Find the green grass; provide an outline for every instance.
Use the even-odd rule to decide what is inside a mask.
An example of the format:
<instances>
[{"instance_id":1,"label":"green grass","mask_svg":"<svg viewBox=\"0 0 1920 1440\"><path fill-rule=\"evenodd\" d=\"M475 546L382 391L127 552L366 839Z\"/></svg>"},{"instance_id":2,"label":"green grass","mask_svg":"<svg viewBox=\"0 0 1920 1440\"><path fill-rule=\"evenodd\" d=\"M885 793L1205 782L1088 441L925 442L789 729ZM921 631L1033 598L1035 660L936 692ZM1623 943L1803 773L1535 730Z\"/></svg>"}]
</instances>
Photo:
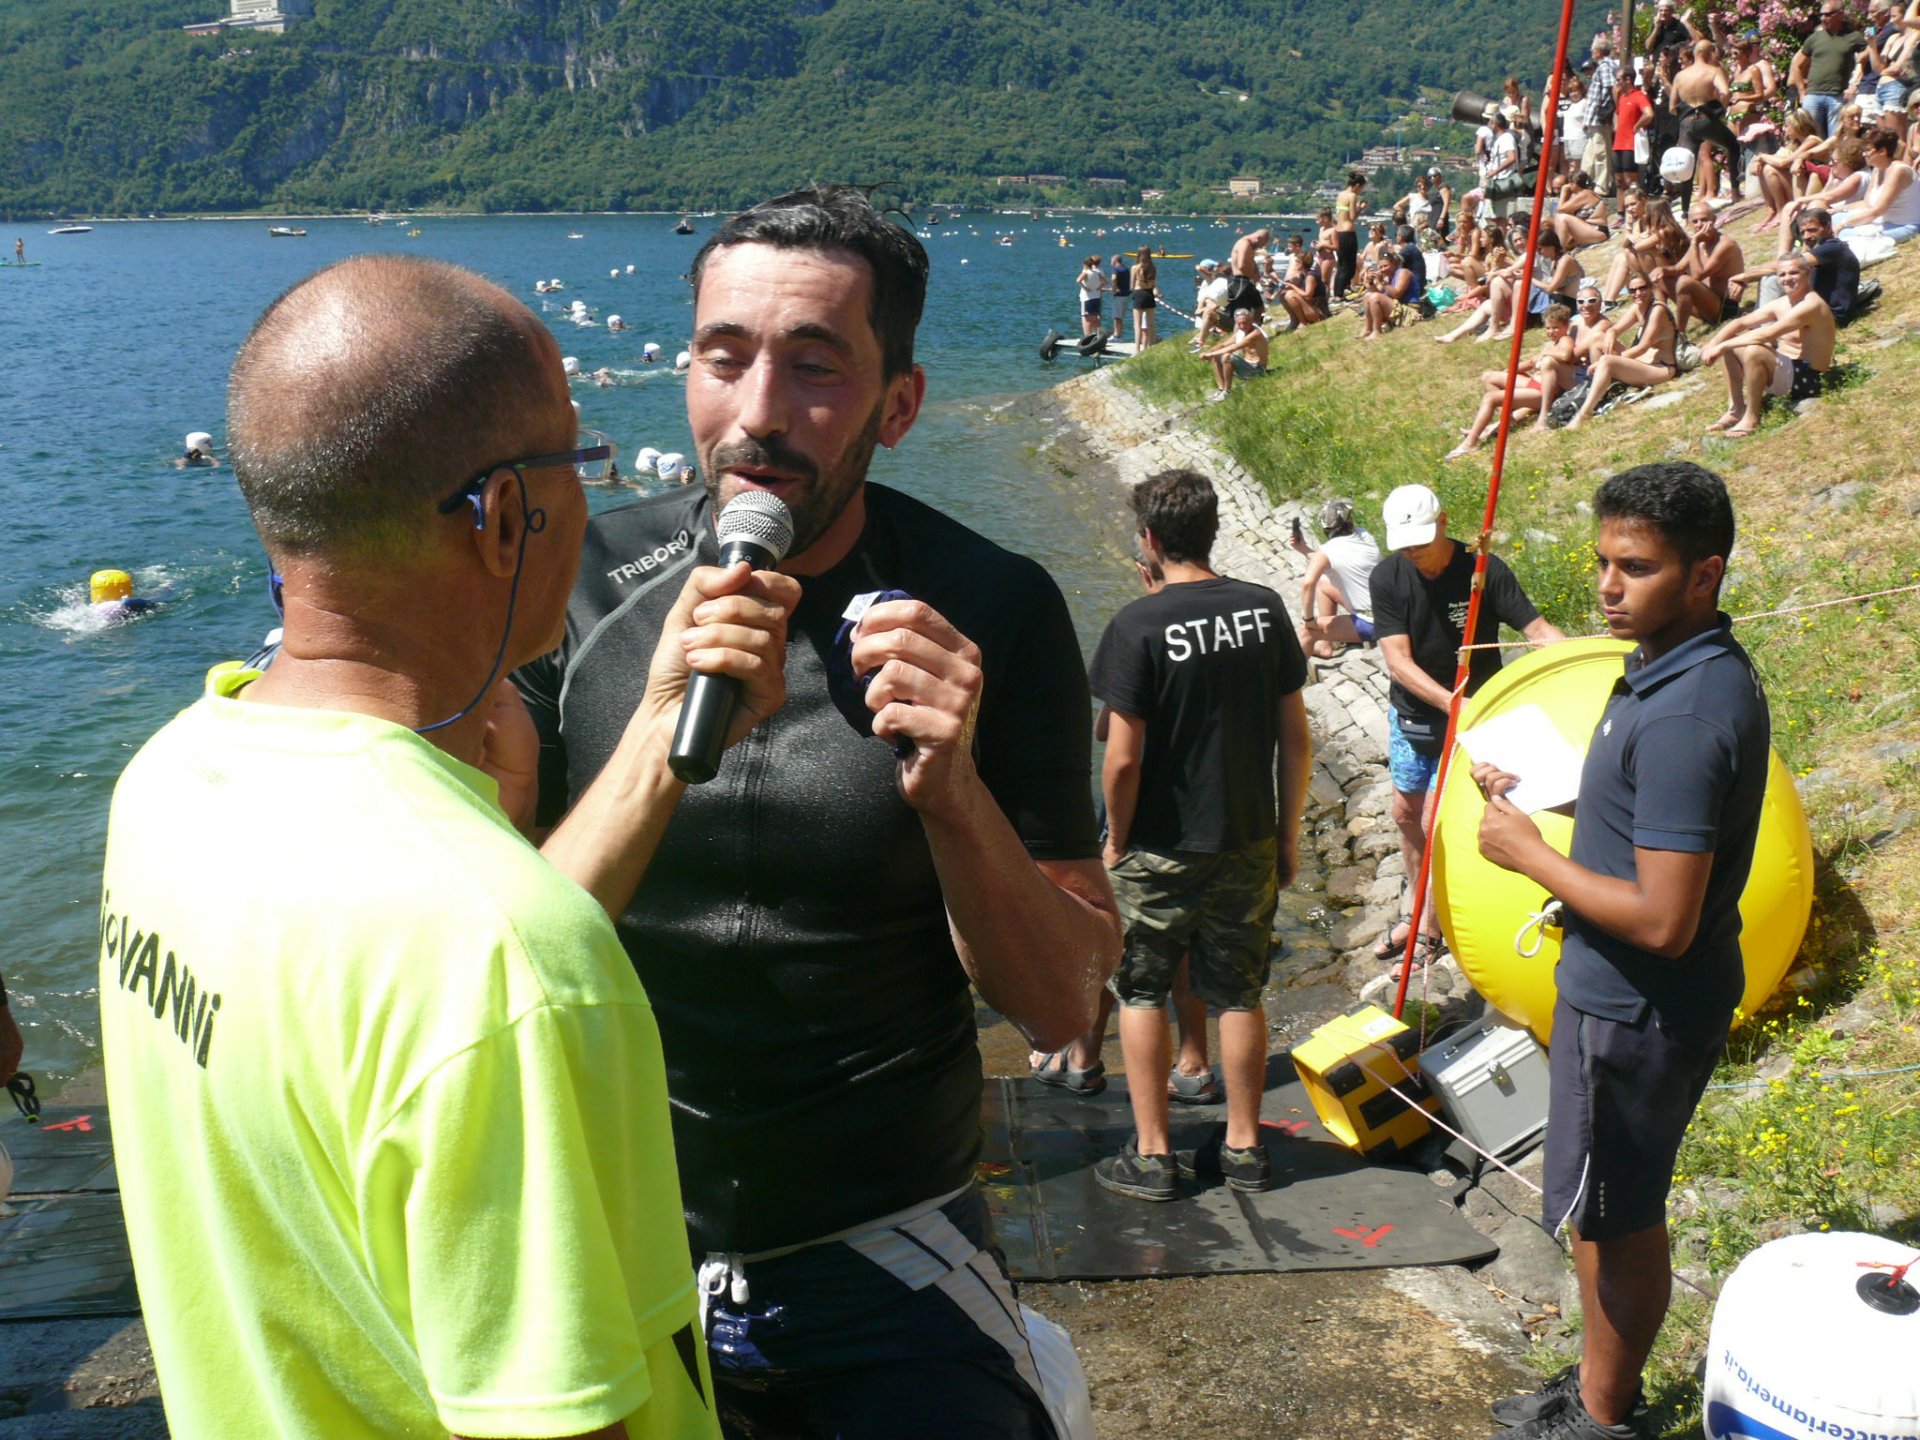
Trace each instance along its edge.
<instances>
[{"instance_id":1,"label":"green grass","mask_svg":"<svg viewBox=\"0 0 1920 1440\"><path fill-rule=\"evenodd\" d=\"M1763 1066L1771 1078L1754 1088L1711 1090L1690 1128L1678 1165L1673 1212L1676 1264L1715 1283L1757 1245L1794 1230L1864 1229L1920 1245L1920 1072L1846 1080L1841 1073L1920 1065L1920 752L1902 754L1902 743L1920 739L1920 593L1740 623L1737 632L1769 689L1775 747L1795 775L1818 781L1805 794L1816 858L1815 911L1788 987L1737 1029L1715 1084L1747 1086ZM1735 616L1920 583L1920 473L1913 416L1920 415L1920 245L1872 271L1886 288L1881 303L1840 334L1847 380L1804 415L1772 409L1755 437L1736 443L1702 434L1726 402L1719 370L1677 382L1699 388L1658 411L1624 406L1575 433L1516 431L1507 458L1493 543L1545 615L1573 635L1594 632L1588 501L1598 482L1620 469L1665 458L1692 458L1724 475L1733 494L1741 532L1722 605ZM1377 534L1379 502L1391 488L1417 480L1440 493L1456 537L1471 537L1484 511L1492 444L1465 462L1443 463L1478 401L1480 372L1505 365L1505 345L1433 345L1431 325L1361 344L1351 315L1273 341L1268 378L1238 385L1224 404L1202 405L1211 375L1187 353L1183 333L1121 368L1121 378L1158 404L1188 408L1188 422L1256 476L1274 502L1348 494ZM1674 1440L1699 1434L1698 1363L1706 1348L1711 1303L1681 1287L1647 1374L1657 1433ZM1531 1359L1558 1369L1573 1323ZM1843 482L1856 488L1846 497L1822 493Z\"/></svg>"}]
</instances>

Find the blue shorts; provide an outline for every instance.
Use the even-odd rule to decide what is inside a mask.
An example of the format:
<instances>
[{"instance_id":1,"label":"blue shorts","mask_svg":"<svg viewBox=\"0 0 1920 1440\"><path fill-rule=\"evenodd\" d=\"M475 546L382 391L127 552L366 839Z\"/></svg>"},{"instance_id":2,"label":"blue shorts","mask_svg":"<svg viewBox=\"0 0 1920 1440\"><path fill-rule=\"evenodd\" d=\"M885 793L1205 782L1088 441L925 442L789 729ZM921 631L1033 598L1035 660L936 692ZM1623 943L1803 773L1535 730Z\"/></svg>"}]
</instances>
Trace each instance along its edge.
<instances>
[{"instance_id":1,"label":"blue shorts","mask_svg":"<svg viewBox=\"0 0 1920 1440\"><path fill-rule=\"evenodd\" d=\"M1374 639L1374 625L1370 619L1354 614L1352 620L1356 632L1363 643L1372 643Z\"/></svg>"},{"instance_id":2,"label":"blue shorts","mask_svg":"<svg viewBox=\"0 0 1920 1440\"><path fill-rule=\"evenodd\" d=\"M1438 755L1429 756L1414 747L1403 734L1399 713L1390 710L1388 758L1391 783L1396 791L1411 795L1425 794L1431 787L1438 767Z\"/></svg>"},{"instance_id":3,"label":"blue shorts","mask_svg":"<svg viewBox=\"0 0 1920 1440\"><path fill-rule=\"evenodd\" d=\"M748 1298L738 1305L722 1294L709 1311L708 1346L723 1432L730 1437L835 1436L848 1440L897 1440L901 1436L935 1434L969 1440L1053 1440L1055 1430L1037 1391L1038 1377L1012 1287L990 1244L985 1204L973 1188L943 1206L895 1226L744 1264Z\"/></svg>"},{"instance_id":4,"label":"blue shorts","mask_svg":"<svg viewBox=\"0 0 1920 1440\"><path fill-rule=\"evenodd\" d=\"M1101 316L1103 305L1102 299L1095 298L1082 301L1082 309L1083 317L1091 318Z\"/></svg>"}]
</instances>

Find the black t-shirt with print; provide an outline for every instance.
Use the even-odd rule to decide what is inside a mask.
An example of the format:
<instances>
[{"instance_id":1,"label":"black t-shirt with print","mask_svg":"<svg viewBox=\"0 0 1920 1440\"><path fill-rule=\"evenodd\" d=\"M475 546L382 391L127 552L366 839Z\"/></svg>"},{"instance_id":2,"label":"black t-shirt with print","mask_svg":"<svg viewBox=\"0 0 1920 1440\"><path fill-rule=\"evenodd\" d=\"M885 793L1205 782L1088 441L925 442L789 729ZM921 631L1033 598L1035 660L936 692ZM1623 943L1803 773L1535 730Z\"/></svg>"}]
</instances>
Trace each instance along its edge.
<instances>
[{"instance_id":1,"label":"black t-shirt with print","mask_svg":"<svg viewBox=\"0 0 1920 1440\"><path fill-rule=\"evenodd\" d=\"M1145 722L1145 745L1138 803L1128 842L1155 852L1225 853L1276 835L1275 757L1280 700L1305 684L1306 663L1281 596L1265 586L1220 577L1172 584L1123 608L1106 627L1088 674L1093 694L1115 710Z\"/></svg>"},{"instance_id":2,"label":"black t-shirt with print","mask_svg":"<svg viewBox=\"0 0 1920 1440\"><path fill-rule=\"evenodd\" d=\"M1403 634L1409 638L1413 661L1444 689L1453 686L1470 597L1474 558L1469 548L1456 542L1451 560L1438 577L1426 578L1406 553L1396 552L1381 560L1370 579L1376 640ZM1540 616L1508 567L1496 556L1488 556L1484 599L1473 644L1497 642L1502 622L1520 631ZM1418 698L1396 681L1390 686L1390 700L1400 720L1401 732L1411 745L1437 750L1445 736L1446 713ZM1480 649L1471 656L1467 694L1471 695L1501 668L1500 651Z\"/></svg>"}]
</instances>

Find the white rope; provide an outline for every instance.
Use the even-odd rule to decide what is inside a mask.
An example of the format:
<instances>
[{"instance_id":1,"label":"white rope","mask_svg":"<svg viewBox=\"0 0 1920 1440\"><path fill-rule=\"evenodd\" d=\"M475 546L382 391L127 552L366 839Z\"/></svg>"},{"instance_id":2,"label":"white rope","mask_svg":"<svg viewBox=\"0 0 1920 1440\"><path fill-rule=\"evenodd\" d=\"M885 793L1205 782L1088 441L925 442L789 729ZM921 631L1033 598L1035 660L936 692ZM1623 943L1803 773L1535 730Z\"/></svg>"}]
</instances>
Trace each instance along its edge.
<instances>
[{"instance_id":1,"label":"white rope","mask_svg":"<svg viewBox=\"0 0 1920 1440\"><path fill-rule=\"evenodd\" d=\"M1526 1188L1538 1196L1543 1194L1542 1189L1495 1156L1478 1145L1463 1133L1449 1125L1436 1114L1419 1105L1391 1083L1379 1075L1363 1060L1356 1058L1354 1063L1367 1075L1410 1108L1419 1111L1431 1122L1459 1140L1475 1153L1507 1173Z\"/></svg>"},{"instance_id":2,"label":"white rope","mask_svg":"<svg viewBox=\"0 0 1920 1440\"><path fill-rule=\"evenodd\" d=\"M1544 942L1545 930L1548 926L1561 927L1562 902L1557 899L1550 899L1541 910L1534 912L1516 933L1513 944L1515 952L1523 958L1530 959L1537 957ZM1530 930L1534 932L1530 946L1522 944Z\"/></svg>"}]
</instances>

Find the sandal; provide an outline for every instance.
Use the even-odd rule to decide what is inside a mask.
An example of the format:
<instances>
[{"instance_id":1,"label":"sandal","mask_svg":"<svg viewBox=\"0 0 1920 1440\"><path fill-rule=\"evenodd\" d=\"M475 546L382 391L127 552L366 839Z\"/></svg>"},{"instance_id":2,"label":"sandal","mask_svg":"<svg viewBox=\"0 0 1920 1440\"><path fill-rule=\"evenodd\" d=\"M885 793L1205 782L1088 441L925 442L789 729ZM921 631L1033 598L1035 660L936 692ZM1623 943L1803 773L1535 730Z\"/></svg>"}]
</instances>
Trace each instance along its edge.
<instances>
[{"instance_id":1,"label":"sandal","mask_svg":"<svg viewBox=\"0 0 1920 1440\"><path fill-rule=\"evenodd\" d=\"M1404 953L1405 944L1410 927L1410 922L1404 918L1394 924L1387 933L1383 935L1374 948L1373 953L1376 959L1387 960Z\"/></svg>"},{"instance_id":2,"label":"sandal","mask_svg":"<svg viewBox=\"0 0 1920 1440\"><path fill-rule=\"evenodd\" d=\"M1199 1105L1218 1103L1221 1098L1220 1086L1211 1067L1204 1075L1190 1076L1179 1071L1176 1066L1170 1072L1168 1082L1168 1099L1178 1103Z\"/></svg>"},{"instance_id":3,"label":"sandal","mask_svg":"<svg viewBox=\"0 0 1920 1440\"><path fill-rule=\"evenodd\" d=\"M1440 957L1444 949L1443 941L1438 937L1422 937L1413 948L1411 973L1418 973ZM1402 944L1392 955L1386 957L1388 974L1396 973L1405 959L1404 936Z\"/></svg>"},{"instance_id":4,"label":"sandal","mask_svg":"<svg viewBox=\"0 0 1920 1440\"><path fill-rule=\"evenodd\" d=\"M1105 1089L1107 1083L1103 1061L1096 1061L1094 1065L1082 1071L1068 1066L1065 1051L1049 1052L1037 1059L1030 1060L1030 1075L1036 1082L1065 1090L1069 1093L1086 1096L1096 1095Z\"/></svg>"}]
</instances>

